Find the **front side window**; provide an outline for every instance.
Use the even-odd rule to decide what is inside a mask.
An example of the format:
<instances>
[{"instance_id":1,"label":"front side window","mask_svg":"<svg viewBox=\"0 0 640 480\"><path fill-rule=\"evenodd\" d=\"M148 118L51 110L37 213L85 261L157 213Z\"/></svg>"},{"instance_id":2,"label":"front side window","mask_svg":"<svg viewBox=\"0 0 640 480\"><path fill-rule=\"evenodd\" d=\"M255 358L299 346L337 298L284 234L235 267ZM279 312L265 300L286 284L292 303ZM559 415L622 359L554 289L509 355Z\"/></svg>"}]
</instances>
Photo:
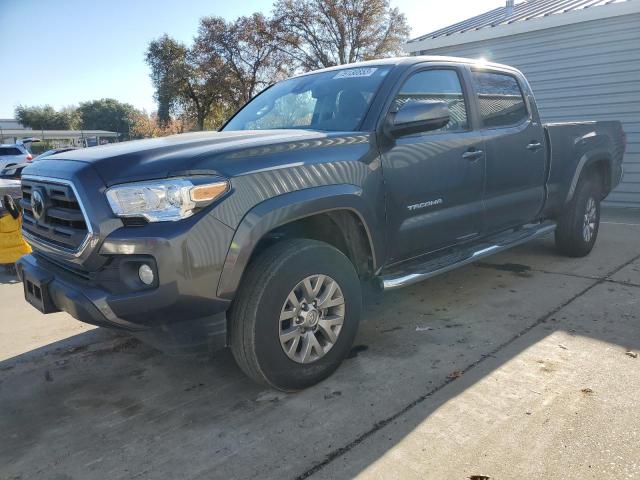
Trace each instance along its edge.
<instances>
[{"instance_id":1,"label":"front side window","mask_svg":"<svg viewBox=\"0 0 640 480\"><path fill-rule=\"evenodd\" d=\"M446 70L428 70L415 73L405 81L397 95L392 106L392 110L396 111L404 104L412 101L443 102L447 104L451 114L450 122L439 130L434 131L460 131L468 128L467 111L461 84L457 73L453 70Z\"/></svg>"},{"instance_id":2,"label":"front side window","mask_svg":"<svg viewBox=\"0 0 640 480\"><path fill-rule=\"evenodd\" d=\"M473 71L472 75L475 89L477 93L480 112L484 126L492 128L513 125L520 123L528 116L526 104L516 78L510 75L488 72Z\"/></svg>"},{"instance_id":3,"label":"front side window","mask_svg":"<svg viewBox=\"0 0 640 480\"><path fill-rule=\"evenodd\" d=\"M371 66L340 69L297 77L277 83L253 99L234 116L223 129L223 131L277 129L311 129L325 131L350 131L357 130L365 115L374 96L391 67L385 66Z\"/></svg>"}]
</instances>

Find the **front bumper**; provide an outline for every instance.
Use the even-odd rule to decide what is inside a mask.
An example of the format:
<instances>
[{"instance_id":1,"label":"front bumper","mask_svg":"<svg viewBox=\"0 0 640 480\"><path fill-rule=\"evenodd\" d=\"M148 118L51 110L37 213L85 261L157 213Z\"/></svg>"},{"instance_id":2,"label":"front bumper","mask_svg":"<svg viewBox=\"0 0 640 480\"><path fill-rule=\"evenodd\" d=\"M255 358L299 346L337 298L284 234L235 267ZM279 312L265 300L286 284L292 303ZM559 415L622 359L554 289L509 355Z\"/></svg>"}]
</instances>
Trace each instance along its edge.
<instances>
[{"instance_id":1,"label":"front bumper","mask_svg":"<svg viewBox=\"0 0 640 480\"><path fill-rule=\"evenodd\" d=\"M201 343L224 344L226 339L225 313L231 301L217 297L218 282L235 231L211 214L214 204L188 218L176 222L138 223L114 217L104 194L105 184L90 163L46 159L29 167L23 177L23 187L36 188L44 199L44 221L34 218L36 236L41 233L44 237L31 241L34 252L18 261L18 272L24 278L32 278L31 287L25 282L25 298L44 313L61 310L84 322L128 331L140 336L161 337L175 343ZM155 272L153 285L144 285L137 274L140 263L147 263ZM80 234L86 226L87 237L76 250L70 249L61 236ZM45 211L58 207L58 211L49 218ZM80 211L85 225L81 229L77 215ZM64 207L69 202L78 204L77 208ZM211 342L208 336L212 332L217 339Z\"/></svg>"},{"instance_id":2,"label":"front bumper","mask_svg":"<svg viewBox=\"0 0 640 480\"><path fill-rule=\"evenodd\" d=\"M100 269L92 271L79 270L75 266L50 257L37 251L20 259L17 263L18 274L23 281L27 300L44 313L64 311L83 322L130 332L164 350L181 350L204 345L211 351L226 345L226 313L231 301L216 297L217 285L233 231L209 215L205 215L182 222L161 223L119 228L111 233L104 241L96 254L103 258ZM152 264L157 280L150 287L135 282L137 261Z\"/></svg>"},{"instance_id":3,"label":"front bumper","mask_svg":"<svg viewBox=\"0 0 640 480\"><path fill-rule=\"evenodd\" d=\"M22 257L17 263L18 275L23 282L26 300L43 313L50 313L64 311L82 322L127 332L166 352L175 354L190 353L196 350L216 351L227 345L226 310L228 306L227 301L220 301L218 308L208 312L200 312L200 315L176 314L180 301L167 305L167 301L157 304L157 291L152 290L136 296L135 301L128 297L123 312L128 311L137 321L131 321L117 315L111 306L122 299L90 284L76 279L37 255L30 254ZM144 310L147 315L139 315Z\"/></svg>"}]
</instances>

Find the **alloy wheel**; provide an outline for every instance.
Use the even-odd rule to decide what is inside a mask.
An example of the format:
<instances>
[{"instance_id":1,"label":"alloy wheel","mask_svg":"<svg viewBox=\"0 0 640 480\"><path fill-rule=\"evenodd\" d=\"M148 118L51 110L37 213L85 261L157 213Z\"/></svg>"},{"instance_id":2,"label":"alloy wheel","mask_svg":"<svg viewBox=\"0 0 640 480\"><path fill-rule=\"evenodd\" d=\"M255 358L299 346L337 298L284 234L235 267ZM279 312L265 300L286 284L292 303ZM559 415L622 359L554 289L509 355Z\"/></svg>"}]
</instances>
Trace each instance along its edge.
<instances>
[{"instance_id":1,"label":"alloy wheel","mask_svg":"<svg viewBox=\"0 0 640 480\"><path fill-rule=\"evenodd\" d=\"M307 277L297 284L289 294L282 307L279 322L279 339L284 352L292 360L298 363L305 364L314 362L325 356L338 340L344 322L345 308L345 300L339 284L328 275L316 274Z\"/></svg>"}]
</instances>

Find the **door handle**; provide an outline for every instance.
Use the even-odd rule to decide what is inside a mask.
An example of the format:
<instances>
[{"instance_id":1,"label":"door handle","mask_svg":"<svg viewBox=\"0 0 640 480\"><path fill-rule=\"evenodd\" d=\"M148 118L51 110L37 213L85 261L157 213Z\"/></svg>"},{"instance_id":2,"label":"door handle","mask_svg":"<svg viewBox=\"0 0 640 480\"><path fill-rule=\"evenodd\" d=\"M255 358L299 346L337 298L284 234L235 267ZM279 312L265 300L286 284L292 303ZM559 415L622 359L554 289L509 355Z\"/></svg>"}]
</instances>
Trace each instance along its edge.
<instances>
[{"instance_id":1,"label":"door handle","mask_svg":"<svg viewBox=\"0 0 640 480\"><path fill-rule=\"evenodd\" d=\"M541 142L533 141L527 145L526 148L526 149L531 151L535 151L541 148L542 146Z\"/></svg>"},{"instance_id":2,"label":"door handle","mask_svg":"<svg viewBox=\"0 0 640 480\"><path fill-rule=\"evenodd\" d=\"M482 150L469 150L462 154L462 158L470 161L474 161L482 157L484 153Z\"/></svg>"}]
</instances>

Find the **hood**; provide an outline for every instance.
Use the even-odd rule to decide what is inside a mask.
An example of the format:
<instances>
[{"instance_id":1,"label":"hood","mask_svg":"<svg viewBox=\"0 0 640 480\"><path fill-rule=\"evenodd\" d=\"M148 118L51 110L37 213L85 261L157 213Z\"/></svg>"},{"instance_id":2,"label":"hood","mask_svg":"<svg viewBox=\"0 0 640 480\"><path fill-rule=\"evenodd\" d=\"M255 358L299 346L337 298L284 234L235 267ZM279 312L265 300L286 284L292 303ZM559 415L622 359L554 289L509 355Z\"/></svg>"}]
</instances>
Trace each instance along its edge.
<instances>
[{"instance_id":1,"label":"hood","mask_svg":"<svg viewBox=\"0 0 640 480\"><path fill-rule=\"evenodd\" d=\"M308 160L300 155L302 150L313 149L325 150L330 147L342 147L369 144L369 134L358 132L328 133L304 130L261 130L256 131L204 132L190 133L152 139L125 142L70 151L50 156L41 163L65 160L90 164L108 186L119 183L174 176L203 173L232 177L294 161Z\"/></svg>"}]
</instances>

